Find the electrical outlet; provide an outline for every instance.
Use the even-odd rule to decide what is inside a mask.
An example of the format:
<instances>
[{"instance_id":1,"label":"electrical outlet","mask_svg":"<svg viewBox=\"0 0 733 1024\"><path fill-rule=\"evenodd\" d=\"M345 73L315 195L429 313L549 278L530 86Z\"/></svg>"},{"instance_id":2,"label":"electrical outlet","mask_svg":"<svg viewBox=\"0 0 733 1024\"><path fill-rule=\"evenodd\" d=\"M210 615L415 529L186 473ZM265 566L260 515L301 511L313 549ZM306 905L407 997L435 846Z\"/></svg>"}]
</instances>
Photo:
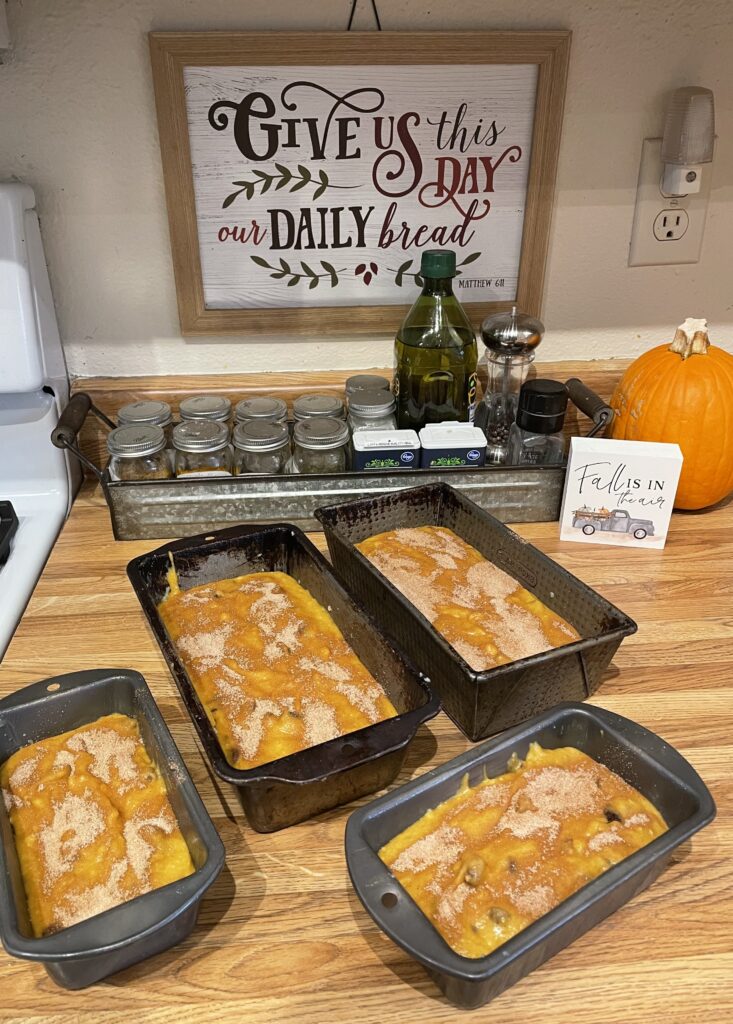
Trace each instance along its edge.
<instances>
[{"instance_id":1,"label":"electrical outlet","mask_svg":"<svg viewBox=\"0 0 733 1024\"><path fill-rule=\"evenodd\" d=\"M661 211L654 220L653 228L654 236L658 241L677 241L681 239L689 228L689 216L686 210L681 208L677 209L669 208Z\"/></svg>"},{"instance_id":2,"label":"electrical outlet","mask_svg":"<svg viewBox=\"0 0 733 1024\"><path fill-rule=\"evenodd\" d=\"M661 190L663 167L661 159L661 138L644 139L643 145L629 255L628 266L668 265L694 263L699 261L707 213L712 171L712 164L703 165L700 192L683 196L667 196Z\"/></svg>"}]
</instances>

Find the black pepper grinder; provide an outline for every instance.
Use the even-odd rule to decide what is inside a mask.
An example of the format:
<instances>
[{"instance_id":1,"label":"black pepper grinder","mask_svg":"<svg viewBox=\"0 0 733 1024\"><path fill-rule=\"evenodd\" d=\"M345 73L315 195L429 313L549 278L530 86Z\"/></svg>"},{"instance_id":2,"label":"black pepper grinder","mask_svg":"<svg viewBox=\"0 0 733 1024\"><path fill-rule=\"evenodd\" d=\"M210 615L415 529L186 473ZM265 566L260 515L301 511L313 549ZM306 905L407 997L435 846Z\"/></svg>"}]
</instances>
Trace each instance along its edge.
<instances>
[{"instance_id":1,"label":"black pepper grinder","mask_svg":"<svg viewBox=\"0 0 733 1024\"><path fill-rule=\"evenodd\" d=\"M495 314L485 319L481 327L481 335L486 351L481 361L486 370L487 382L484 395L476 413L475 424L483 430L487 437L487 464L504 464L507 460L509 432L516 417L520 389L526 378L545 329L541 321L521 312L514 306L511 311Z\"/></svg>"}]
</instances>

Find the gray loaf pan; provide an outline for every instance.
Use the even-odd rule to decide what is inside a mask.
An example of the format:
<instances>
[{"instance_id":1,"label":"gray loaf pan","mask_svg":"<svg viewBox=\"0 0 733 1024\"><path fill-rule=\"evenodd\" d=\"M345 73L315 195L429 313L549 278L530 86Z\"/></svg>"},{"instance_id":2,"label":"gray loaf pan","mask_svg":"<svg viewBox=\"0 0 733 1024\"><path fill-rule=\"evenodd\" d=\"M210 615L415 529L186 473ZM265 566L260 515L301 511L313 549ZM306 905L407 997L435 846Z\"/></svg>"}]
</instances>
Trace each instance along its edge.
<instances>
[{"instance_id":1,"label":"gray loaf pan","mask_svg":"<svg viewBox=\"0 0 733 1024\"><path fill-rule=\"evenodd\" d=\"M52 979L67 989L81 989L173 946L186 937L194 927L202 897L220 873L224 860L224 848L143 677L137 672L115 669L74 672L26 686L0 701L0 760L2 764L22 746L77 728L110 713L121 713L137 720L145 747L165 782L170 802L196 868L192 875L152 891L63 930L41 938L33 937L12 829L4 802L0 800L0 938L9 955L43 963Z\"/></svg>"},{"instance_id":2,"label":"gray loaf pan","mask_svg":"<svg viewBox=\"0 0 733 1024\"><path fill-rule=\"evenodd\" d=\"M468 1010L484 1005L556 954L650 885L669 863L674 850L714 819L716 807L706 786L685 758L659 737L630 720L587 704L563 703L498 736L352 813L346 828L346 855L349 873L358 896L378 927L425 968L451 1002ZM457 793L466 774L472 787L486 778L502 775L513 752L523 758L533 740L545 748L575 747L621 776L657 806L670 830L606 871L484 958L469 959L452 950L379 858L378 849L429 811ZM574 1007L568 1007L568 1020L574 1019Z\"/></svg>"}]
</instances>

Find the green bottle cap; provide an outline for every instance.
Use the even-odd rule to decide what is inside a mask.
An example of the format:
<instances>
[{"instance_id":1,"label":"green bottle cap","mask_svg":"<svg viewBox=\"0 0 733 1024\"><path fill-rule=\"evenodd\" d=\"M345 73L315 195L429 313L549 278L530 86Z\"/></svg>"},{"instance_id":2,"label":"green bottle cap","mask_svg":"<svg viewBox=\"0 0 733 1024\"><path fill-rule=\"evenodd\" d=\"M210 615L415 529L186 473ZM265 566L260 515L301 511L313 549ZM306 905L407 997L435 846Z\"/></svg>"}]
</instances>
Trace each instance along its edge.
<instances>
[{"instance_id":1,"label":"green bottle cap","mask_svg":"<svg viewBox=\"0 0 733 1024\"><path fill-rule=\"evenodd\" d=\"M455 277L456 269L456 255L454 251L448 250L424 250L421 255L421 276L434 279L449 278Z\"/></svg>"}]
</instances>

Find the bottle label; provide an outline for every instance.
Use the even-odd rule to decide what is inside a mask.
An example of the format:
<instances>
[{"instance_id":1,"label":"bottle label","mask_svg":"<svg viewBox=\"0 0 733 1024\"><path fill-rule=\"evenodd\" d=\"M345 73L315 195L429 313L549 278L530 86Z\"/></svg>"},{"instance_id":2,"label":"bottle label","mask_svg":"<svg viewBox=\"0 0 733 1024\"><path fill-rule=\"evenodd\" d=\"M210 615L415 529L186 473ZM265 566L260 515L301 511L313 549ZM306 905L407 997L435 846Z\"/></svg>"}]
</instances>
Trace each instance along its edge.
<instances>
[{"instance_id":1,"label":"bottle label","mask_svg":"<svg viewBox=\"0 0 733 1024\"><path fill-rule=\"evenodd\" d=\"M468 402L468 422L473 424L476 410L477 382L477 375L475 371L469 376L468 385Z\"/></svg>"}]
</instances>

